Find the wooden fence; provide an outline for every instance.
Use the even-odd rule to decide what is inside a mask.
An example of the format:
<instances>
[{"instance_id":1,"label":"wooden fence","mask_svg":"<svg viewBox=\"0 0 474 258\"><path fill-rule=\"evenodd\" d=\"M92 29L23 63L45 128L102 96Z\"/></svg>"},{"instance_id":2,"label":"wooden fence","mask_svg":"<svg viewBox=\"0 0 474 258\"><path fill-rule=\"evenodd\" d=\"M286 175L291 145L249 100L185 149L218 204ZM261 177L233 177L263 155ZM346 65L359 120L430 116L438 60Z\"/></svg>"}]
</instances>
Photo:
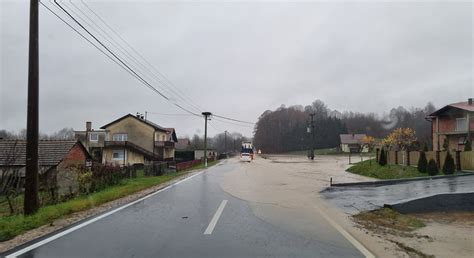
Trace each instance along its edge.
<instances>
[{"instance_id":1,"label":"wooden fence","mask_svg":"<svg viewBox=\"0 0 474 258\"><path fill-rule=\"evenodd\" d=\"M176 162L174 161L149 161L151 162L146 162L144 165L144 175L147 176L159 176L172 172L176 172Z\"/></svg>"},{"instance_id":2,"label":"wooden fence","mask_svg":"<svg viewBox=\"0 0 474 258\"><path fill-rule=\"evenodd\" d=\"M176 169L177 171L181 171L192 167L199 164L203 163L203 159L199 159L195 160L189 161L177 163L176 165ZM208 162L215 161L216 159L216 157L214 156L208 158Z\"/></svg>"},{"instance_id":3,"label":"wooden fence","mask_svg":"<svg viewBox=\"0 0 474 258\"><path fill-rule=\"evenodd\" d=\"M387 164L397 164L402 165L417 166L420 155L420 151L412 151L408 152L404 151L386 151L387 159ZM458 151L454 152L449 152L455 161L455 165L457 170L474 170L474 151ZM431 159L435 160L439 168L443 167L446 158L447 152L445 151L426 151L425 155L428 161ZM376 155L378 160L380 152L377 148Z\"/></svg>"},{"instance_id":4,"label":"wooden fence","mask_svg":"<svg viewBox=\"0 0 474 258\"><path fill-rule=\"evenodd\" d=\"M193 161L189 161L177 163L176 167L177 171L181 171L192 167L196 165L200 164L203 162L200 160L191 160Z\"/></svg>"}]
</instances>

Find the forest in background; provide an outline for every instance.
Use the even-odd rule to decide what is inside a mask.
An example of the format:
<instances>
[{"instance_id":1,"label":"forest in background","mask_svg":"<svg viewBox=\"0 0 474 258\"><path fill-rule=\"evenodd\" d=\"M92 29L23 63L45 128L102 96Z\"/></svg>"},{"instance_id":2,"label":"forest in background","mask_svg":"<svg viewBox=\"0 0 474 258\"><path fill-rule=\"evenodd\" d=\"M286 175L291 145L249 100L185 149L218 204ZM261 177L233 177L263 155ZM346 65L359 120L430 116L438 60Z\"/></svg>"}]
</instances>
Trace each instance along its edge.
<instances>
[{"instance_id":1,"label":"forest in background","mask_svg":"<svg viewBox=\"0 0 474 258\"><path fill-rule=\"evenodd\" d=\"M312 144L311 134L307 132L311 113L314 114L315 137L313 145L317 148L334 148L340 145L339 135L347 133L366 134L378 139L385 138L393 129L401 127L415 130L419 147L425 145L431 150L431 136L430 123L424 118L436 110L433 104L428 103L423 107L417 107L405 108L401 106L391 109L389 113L384 115L378 115L374 113L342 112L328 108L322 100L315 100L312 104L307 106L297 105L287 107L283 105L275 110L268 110L262 113L255 125L253 139L236 132L228 133L226 138L224 132L208 138L208 146L220 152L229 151L239 151L242 141L248 141L252 140L256 148L261 150L265 153L277 153L306 150L310 149ZM64 128L49 135L40 133L40 139L61 140L74 140L74 132L72 128ZM26 130L23 129L17 133L0 130L0 139L26 139ZM203 148L204 138L200 135L195 135L190 139L192 148Z\"/></svg>"},{"instance_id":2,"label":"forest in background","mask_svg":"<svg viewBox=\"0 0 474 258\"><path fill-rule=\"evenodd\" d=\"M427 115L433 113L436 109L432 103L428 103L423 107L412 107L408 109L401 106L391 109L389 113L385 115L378 115L374 113L341 112L328 108L324 102L320 100L316 100L310 105L305 106L297 105L287 107L283 105L275 110L267 110L260 116L255 126L253 142L256 147L266 153L277 153L293 151L306 150L310 148L312 144L312 138L311 134L307 132L307 128L310 124L310 113L314 114L314 123L315 129L314 146L317 148L331 148L340 146L340 140L339 135L348 133L365 134L372 136L379 139L384 137L390 133L393 129L401 127L406 128L411 128L415 130L417 139L419 145L425 145L431 150L431 137L430 122L425 119Z\"/></svg>"}]
</instances>

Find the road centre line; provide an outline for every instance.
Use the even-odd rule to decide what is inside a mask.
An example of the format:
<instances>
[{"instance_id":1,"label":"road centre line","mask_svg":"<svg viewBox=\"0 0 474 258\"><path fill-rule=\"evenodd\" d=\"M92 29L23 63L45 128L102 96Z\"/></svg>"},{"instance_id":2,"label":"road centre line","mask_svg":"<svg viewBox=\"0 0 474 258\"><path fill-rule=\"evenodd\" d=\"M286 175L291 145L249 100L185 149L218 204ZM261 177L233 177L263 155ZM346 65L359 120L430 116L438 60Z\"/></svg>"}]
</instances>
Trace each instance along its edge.
<instances>
[{"instance_id":1,"label":"road centre line","mask_svg":"<svg viewBox=\"0 0 474 258\"><path fill-rule=\"evenodd\" d=\"M225 207L228 201L229 200L223 200L219 206L216 212L210 222L208 226L204 232L204 235L211 235L219 219L222 214Z\"/></svg>"},{"instance_id":2,"label":"road centre line","mask_svg":"<svg viewBox=\"0 0 474 258\"><path fill-rule=\"evenodd\" d=\"M174 186L184 182L196 176L201 174L207 170L202 170L204 171L199 172L194 175L187 177L168 186L134 201L126 204L96 217L85 221L84 222L44 239L38 242L21 249L9 255L5 256L5 258L13 258L23 254L34 249L46 244L52 241L68 234L79 229L95 222L112 214L124 209L128 207L151 197Z\"/></svg>"}]
</instances>

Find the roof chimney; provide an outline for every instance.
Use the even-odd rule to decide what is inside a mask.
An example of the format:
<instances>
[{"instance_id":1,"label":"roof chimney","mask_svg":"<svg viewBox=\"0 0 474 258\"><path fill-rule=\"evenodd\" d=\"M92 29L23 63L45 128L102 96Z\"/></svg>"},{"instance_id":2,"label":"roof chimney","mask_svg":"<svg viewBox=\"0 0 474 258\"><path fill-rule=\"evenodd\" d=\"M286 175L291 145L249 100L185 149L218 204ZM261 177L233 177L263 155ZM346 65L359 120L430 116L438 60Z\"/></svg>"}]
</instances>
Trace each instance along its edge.
<instances>
[{"instance_id":1,"label":"roof chimney","mask_svg":"<svg viewBox=\"0 0 474 258\"><path fill-rule=\"evenodd\" d=\"M91 131L92 123L89 121L87 121L86 124L86 131Z\"/></svg>"},{"instance_id":2,"label":"roof chimney","mask_svg":"<svg viewBox=\"0 0 474 258\"><path fill-rule=\"evenodd\" d=\"M468 98L468 104L471 105L473 104L473 98Z\"/></svg>"}]
</instances>

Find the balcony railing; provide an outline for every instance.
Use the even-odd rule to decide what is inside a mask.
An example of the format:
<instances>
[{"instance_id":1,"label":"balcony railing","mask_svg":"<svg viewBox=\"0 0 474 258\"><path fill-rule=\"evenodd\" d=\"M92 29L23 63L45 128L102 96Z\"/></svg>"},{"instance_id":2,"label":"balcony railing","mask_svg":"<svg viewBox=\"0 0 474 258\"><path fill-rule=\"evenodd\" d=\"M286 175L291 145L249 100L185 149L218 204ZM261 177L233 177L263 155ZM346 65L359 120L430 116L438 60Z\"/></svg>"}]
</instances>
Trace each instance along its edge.
<instances>
[{"instance_id":1,"label":"balcony railing","mask_svg":"<svg viewBox=\"0 0 474 258\"><path fill-rule=\"evenodd\" d=\"M175 147L175 143L172 141L155 141L155 145L156 147L173 148Z\"/></svg>"},{"instance_id":2,"label":"balcony railing","mask_svg":"<svg viewBox=\"0 0 474 258\"><path fill-rule=\"evenodd\" d=\"M151 158L156 158L159 156L158 155L149 150L142 147L129 141L105 141L104 147L123 147L132 149L142 153Z\"/></svg>"}]
</instances>

